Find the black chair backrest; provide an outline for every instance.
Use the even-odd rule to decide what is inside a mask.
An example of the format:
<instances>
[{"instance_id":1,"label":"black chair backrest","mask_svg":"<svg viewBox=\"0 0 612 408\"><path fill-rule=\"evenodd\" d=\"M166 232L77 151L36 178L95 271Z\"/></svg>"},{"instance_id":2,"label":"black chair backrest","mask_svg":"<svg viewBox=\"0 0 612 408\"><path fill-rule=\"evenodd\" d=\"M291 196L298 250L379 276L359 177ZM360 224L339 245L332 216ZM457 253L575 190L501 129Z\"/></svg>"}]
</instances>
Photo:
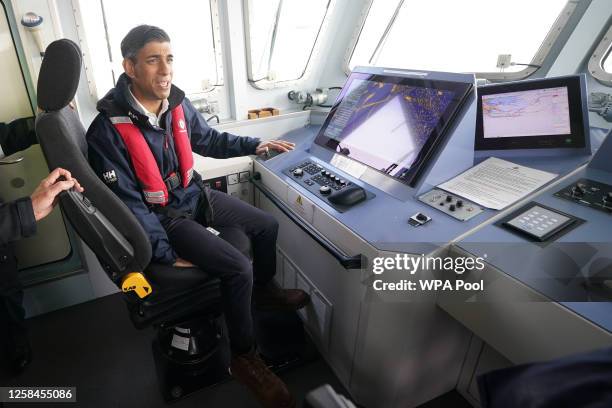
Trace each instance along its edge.
<instances>
[{"instance_id":1,"label":"black chair backrest","mask_svg":"<svg viewBox=\"0 0 612 408\"><path fill-rule=\"evenodd\" d=\"M61 39L50 44L45 53L38 80L37 95L39 108L45 111L38 115L36 122L36 132L43 152L50 170L59 167L66 169L78 180L85 190L84 195L110 222L123 236L133 248L134 256L125 267L123 271L106 270L116 283L118 278L128 272L142 272L151 259L151 246L147 235L131 211L96 175L87 161L87 145L85 137L85 130L76 113L69 105L75 96L81 72L81 51L75 43L67 39ZM103 242L88 237L108 236L108 232L104 233L92 230L94 226L82 225L82 214L75 214L76 208L63 208L65 215L78 232L81 227L80 236L98 257L102 263L108 250ZM103 263L105 269L111 266Z\"/></svg>"}]
</instances>

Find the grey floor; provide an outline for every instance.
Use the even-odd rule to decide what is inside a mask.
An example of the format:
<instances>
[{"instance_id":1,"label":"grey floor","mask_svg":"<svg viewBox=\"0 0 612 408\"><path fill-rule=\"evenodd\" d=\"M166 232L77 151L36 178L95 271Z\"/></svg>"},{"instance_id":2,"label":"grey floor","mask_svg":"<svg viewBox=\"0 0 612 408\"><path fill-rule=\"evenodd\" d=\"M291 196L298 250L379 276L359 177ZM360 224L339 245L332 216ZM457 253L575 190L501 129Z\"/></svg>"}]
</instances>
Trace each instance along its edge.
<instances>
[{"instance_id":1,"label":"grey floor","mask_svg":"<svg viewBox=\"0 0 612 408\"><path fill-rule=\"evenodd\" d=\"M3 353L0 362L0 386L77 386L77 403L61 404L46 404L6 403L5 407L23 408L45 406L103 408L118 407L167 407L159 391L151 349L152 329L137 331L132 325L120 295L113 295L28 320L34 356L33 362L26 372L17 377L12 377L5 369L5 358ZM171 405L178 408L189 407L224 408L242 407L247 408L260 406L241 384L231 380L195 393ZM327 364L320 358L280 374L301 405L305 394L320 385L328 383L341 393L347 394ZM427 404L422 408L470 407L457 393L450 393Z\"/></svg>"}]
</instances>

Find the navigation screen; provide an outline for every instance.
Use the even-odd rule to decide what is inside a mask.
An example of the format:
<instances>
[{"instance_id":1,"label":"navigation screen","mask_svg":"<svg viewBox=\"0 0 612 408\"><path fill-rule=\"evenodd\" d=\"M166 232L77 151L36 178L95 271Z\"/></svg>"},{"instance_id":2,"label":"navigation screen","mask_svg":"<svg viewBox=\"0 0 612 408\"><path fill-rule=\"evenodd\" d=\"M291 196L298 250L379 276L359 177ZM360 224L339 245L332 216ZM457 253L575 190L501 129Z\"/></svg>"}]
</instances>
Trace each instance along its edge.
<instances>
[{"instance_id":1,"label":"navigation screen","mask_svg":"<svg viewBox=\"0 0 612 408\"><path fill-rule=\"evenodd\" d=\"M525 91L486 95L482 95L482 107L484 134L484 138L554 135L567 135L571 133L569 108L568 91L566 86Z\"/></svg>"},{"instance_id":2,"label":"navigation screen","mask_svg":"<svg viewBox=\"0 0 612 408\"><path fill-rule=\"evenodd\" d=\"M371 167L403 182L413 185L421 167L441 137L444 129L456 111L460 103L471 88L470 84L358 73L353 73L333 107L316 140L317 143Z\"/></svg>"},{"instance_id":3,"label":"navigation screen","mask_svg":"<svg viewBox=\"0 0 612 408\"><path fill-rule=\"evenodd\" d=\"M588 116L586 106L586 85L581 75L568 76L498 83L478 87L475 145L476 150L548 149L565 148L585 148L588 135Z\"/></svg>"}]
</instances>

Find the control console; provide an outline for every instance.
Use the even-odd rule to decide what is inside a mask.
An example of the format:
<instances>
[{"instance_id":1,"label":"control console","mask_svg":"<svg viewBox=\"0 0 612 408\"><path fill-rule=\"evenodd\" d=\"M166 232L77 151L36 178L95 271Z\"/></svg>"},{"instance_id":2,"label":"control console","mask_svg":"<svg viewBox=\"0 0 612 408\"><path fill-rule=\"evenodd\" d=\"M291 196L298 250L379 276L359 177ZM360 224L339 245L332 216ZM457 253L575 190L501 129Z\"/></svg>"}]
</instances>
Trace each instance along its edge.
<instances>
[{"instance_id":1,"label":"control console","mask_svg":"<svg viewBox=\"0 0 612 408\"><path fill-rule=\"evenodd\" d=\"M478 205L472 202L439 189L435 188L424 194L419 197L420 201L449 215L461 221L466 221L475 216L483 212L483 209Z\"/></svg>"},{"instance_id":2,"label":"control console","mask_svg":"<svg viewBox=\"0 0 612 408\"><path fill-rule=\"evenodd\" d=\"M569 200L579 204L587 206L607 213L612 215L612 186L607 184L602 183L587 179L580 179L579 181L562 189L554 194L557 197Z\"/></svg>"},{"instance_id":3,"label":"control console","mask_svg":"<svg viewBox=\"0 0 612 408\"><path fill-rule=\"evenodd\" d=\"M332 207L340 212L344 212L353 206L363 201L373 198L374 194L347 180L330 169L310 160L306 160L283 170L283 173L291 178L320 198L324 200Z\"/></svg>"}]
</instances>

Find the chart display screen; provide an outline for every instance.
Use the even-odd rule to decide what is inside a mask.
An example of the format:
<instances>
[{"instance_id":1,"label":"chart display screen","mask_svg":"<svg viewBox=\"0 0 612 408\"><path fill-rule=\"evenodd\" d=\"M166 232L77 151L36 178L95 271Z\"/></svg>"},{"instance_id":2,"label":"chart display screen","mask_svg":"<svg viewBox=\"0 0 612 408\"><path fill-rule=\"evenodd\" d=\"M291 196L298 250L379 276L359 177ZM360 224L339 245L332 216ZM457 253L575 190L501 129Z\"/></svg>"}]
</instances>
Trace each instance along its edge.
<instances>
[{"instance_id":1,"label":"chart display screen","mask_svg":"<svg viewBox=\"0 0 612 408\"><path fill-rule=\"evenodd\" d=\"M418 78L367 74L353 72L349 78L325 122L316 140L317 144L324 146L408 184L414 184L420 170L444 134L445 129L471 88L471 84L446 81L435 81Z\"/></svg>"},{"instance_id":2,"label":"chart display screen","mask_svg":"<svg viewBox=\"0 0 612 408\"><path fill-rule=\"evenodd\" d=\"M567 87L557 87L501 94L483 95L482 100L484 138L507 137L553 135L569 135L571 132L569 110L568 91Z\"/></svg>"},{"instance_id":3,"label":"chart display screen","mask_svg":"<svg viewBox=\"0 0 612 408\"><path fill-rule=\"evenodd\" d=\"M478 108L476 142L477 150L549 148L570 147L584 147L584 130L583 105L581 95L579 76L568 77L521 81L486 86L478 88Z\"/></svg>"}]
</instances>

